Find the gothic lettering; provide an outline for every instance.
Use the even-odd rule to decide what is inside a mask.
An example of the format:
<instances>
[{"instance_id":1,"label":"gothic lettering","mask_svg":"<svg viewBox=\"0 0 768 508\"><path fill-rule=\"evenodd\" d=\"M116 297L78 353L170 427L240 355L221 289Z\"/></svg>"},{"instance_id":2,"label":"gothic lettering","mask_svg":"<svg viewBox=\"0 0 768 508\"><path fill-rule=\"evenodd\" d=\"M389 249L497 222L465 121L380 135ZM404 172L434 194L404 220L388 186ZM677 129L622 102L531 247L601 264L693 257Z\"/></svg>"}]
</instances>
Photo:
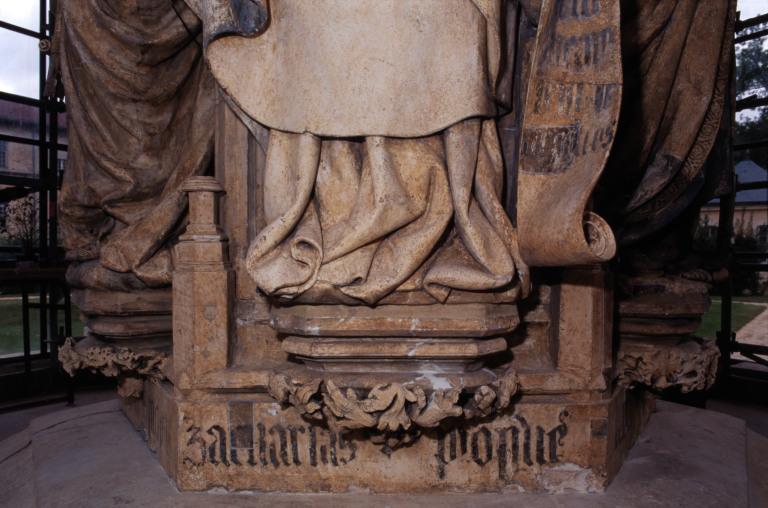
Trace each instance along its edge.
<instances>
[{"instance_id":1,"label":"gothic lettering","mask_svg":"<svg viewBox=\"0 0 768 508\"><path fill-rule=\"evenodd\" d=\"M456 460L470 460L479 466L484 468L493 463L497 465L499 480L509 480L511 472L522 467L531 467L559 463L559 452L564 445L564 439L567 434L567 419L569 415L567 411L562 411L558 417L560 424L555 427L548 429L540 425L531 426L526 418L520 415L514 417L515 425L492 430L487 426L480 426L470 433L470 450L460 446L462 434L466 443L467 430L463 429L454 429L438 434L436 459L438 478L445 479L447 467Z\"/></svg>"}]
</instances>

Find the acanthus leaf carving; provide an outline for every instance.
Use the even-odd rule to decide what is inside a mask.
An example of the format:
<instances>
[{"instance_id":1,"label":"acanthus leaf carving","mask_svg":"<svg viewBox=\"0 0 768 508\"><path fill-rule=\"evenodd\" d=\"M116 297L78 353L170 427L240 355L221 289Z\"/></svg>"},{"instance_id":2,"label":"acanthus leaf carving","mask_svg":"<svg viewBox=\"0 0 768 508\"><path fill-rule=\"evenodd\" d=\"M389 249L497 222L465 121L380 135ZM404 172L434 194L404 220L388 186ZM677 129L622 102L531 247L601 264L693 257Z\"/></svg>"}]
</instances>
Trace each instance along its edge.
<instances>
[{"instance_id":1,"label":"acanthus leaf carving","mask_svg":"<svg viewBox=\"0 0 768 508\"><path fill-rule=\"evenodd\" d=\"M87 370L100 373L108 377L121 377L118 392L122 397L140 397L143 389L143 379L158 381L166 379L165 368L168 356L164 353L155 351L139 352L124 347L120 348L109 345L93 345L85 347L78 347L77 343L71 338L67 338L65 342L59 349L58 356L63 368L72 377L79 370Z\"/></svg>"},{"instance_id":2,"label":"acanthus leaf carving","mask_svg":"<svg viewBox=\"0 0 768 508\"><path fill-rule=\"evenodd\" d=\"M664 390L677 385L683 393L709 389L715 381L720 353L714 341L692 337L666 344L661 341L623 341L620 348L617 364L617 376L618 382L628 388L640 384L656 390Z\"/></svg>"},{"instance_id":3,"label":"acanthus leaf carving","mask_svg":"<svg viewBox=\"0 0 768 508\"><path fill-rule=\"evenodd\" d=\"M465 394L462 388L435 389L428 393L415 382L379 384L364 393L362 389L340 387L333 379L312 379L308 381L298 381L280 373L274 373L270 376L268 391L278 402L292 406L305 417L313 420L324 419L330 428L342 430L369 429L387 453L418 438L421 429L437 427L446 420L453 418L473 419L489 416L507 408L518 389L518 379L514 370L510 369L495 382L481 386Z\"/></svg>"}]
</instances>

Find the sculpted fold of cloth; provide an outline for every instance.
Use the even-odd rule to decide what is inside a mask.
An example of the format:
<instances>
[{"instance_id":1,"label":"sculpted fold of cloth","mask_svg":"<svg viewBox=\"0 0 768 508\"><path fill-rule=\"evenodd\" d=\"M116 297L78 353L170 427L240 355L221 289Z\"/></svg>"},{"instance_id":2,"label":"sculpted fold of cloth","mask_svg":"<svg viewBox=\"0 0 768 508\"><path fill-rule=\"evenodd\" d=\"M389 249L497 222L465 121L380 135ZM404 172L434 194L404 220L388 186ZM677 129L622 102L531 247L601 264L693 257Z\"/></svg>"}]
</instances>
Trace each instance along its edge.
<instances>
[{"instance_id":1,"label":"sculpted fold of cloth","mask_svg":"<svg viewBox=\"0 0 768 508\"><path fill-rule=\"evenodd\" d=\"M678 218L688 207L708 201L716 185L705 181L719 179L719 174L708 174L705 163L716 140L725 105L731 64L732 42L735 14L735 0L714 0L703 2L695 0L623 0L622 4L622 42L624 58L625 98L617 140L606 170L604 201L622 244L631 245L658 232ZM725 164L716 168L723 172Z\"/></svg>"},{"instance_id":2,"label":"sculpted fold of cloth","mask_svg":"<svg viewBox=\"0 0 768 508\"><path fill-rule=\"evenodd\" d=\"M442 303L457 291L484 302L491 293L500 301L516 300L528 287L528 270L518 244L518 233L500 203L505 175L495 119L509 108L510 90L499 90L498 83L507 83L515 45L503 46L506 0L321 0L310 2L294 0L255 1L243 8L244 2L220 0L213 2L189 2L206 26L206 55L213 73L232 105L254 130L267 130L267 158L263 176L263 215L267 222L253 240L247 255L247 269L262 291L271 296L308 302L377 303L391 294L421 292ZM583 250L590 250L583 229L584 205L602 166L582 164L569 183L583 189L566 214L577 219L546 222L558 225L557 231L540 231L551 240L559 239L563 222L575 228ZM569 257L558 251L556 261L565 265L606 259L613 254L607 251ZM618 21L617 9L605 8L601 23ZM534 206L521 211L526 218L542 212ZM533 258L547 265L546 253ZM555 4L544 1L542 11ZM557 217L559 209L546 210Z\"/></svg>"},{"instance_id":3,"label":"sculpted fold of cloth","mask_svg":"<svg viewBox=\"0 0 768 508\"><path fill-rule=\"evenodd\" d=\"M70 0L59 3L54 44L55 59L67 96L69 148L67 169L62 186L60 222L64 247L73 264L68 277L72 286L122 291L170 285L172 263L167 244L185 211L186 199L179 186L187 177L202 173L208 166L213 152L213 131L210 127L214 104L214 83L202 59L202 50L195 39L201 23L182 1L159 0L116 2L101 0Z\"/></svg>"},{"instance_id":4,"label":"sculpted fold of cloth","mask_svg":"<svg viewBox=\"0 0 768 508\"><path fill-rule=\"evenodd\" d=\"M264 187L266 225L249 248L247 268L262 290L271 295L293 297L310 290L330 296L335 289L345 295L372 304L395 290L408 291L422 289L439 301L445 301L451 288L469 291L503 289L511 284L516 262L522 266L514 240L515 232L499 201L503 172L494 123L468 119L449 128L443 133L415 140L370 136L361 141L324 140L312 134L295 134L272 130L270 137ZM446 242L435 249L445 236Z\"/></svg>"}]
</instances>

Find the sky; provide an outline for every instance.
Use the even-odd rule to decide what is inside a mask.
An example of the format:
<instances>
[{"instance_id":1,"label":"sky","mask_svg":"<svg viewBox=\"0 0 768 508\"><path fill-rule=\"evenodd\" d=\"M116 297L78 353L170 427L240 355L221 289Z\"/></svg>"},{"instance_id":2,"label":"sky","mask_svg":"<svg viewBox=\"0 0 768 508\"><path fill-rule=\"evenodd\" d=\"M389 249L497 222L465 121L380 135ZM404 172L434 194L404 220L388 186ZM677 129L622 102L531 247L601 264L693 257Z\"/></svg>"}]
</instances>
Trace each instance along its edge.
<instances>
[{"instance_id":1,"label":"sky","mask_svg":"<svg viewBox=\"0 0 768 508\"><path fill-rule=\"evenodd\" d=\"M748 19L768 12L768 3L764 0L738 0L737 8L741 13L740 19Z\"/></svg>"},{"instance_id":2,"label":"sky","mask_svg":"<svg viewBox=\"0 0 768 508\"><path fill-rule=\"evenodd\" d=\"M0 90L21 95L38 98L39 92L38 76L39 56L36 39L22 35L0 28ZM39 27L39 0L0 0L0 20L37 31ZM741 12L741 19L746 19L768 12L768 0L738 0L738 8ZM768 36L765 42L768 46Z\"/></svg>"},{"instance_id":3,"label":"sky","mask_svg":"<svg viewBox=\"0 0 768 508\"><path fill-rule=\"evenodd\" d=\"M0 28L0 90L21 95L38 98L39 94L38 83L39 57L38 43L37 39ZM39 0L0 0L0 20L35 31L39 31Z\"/></svg>"}]
</instances>

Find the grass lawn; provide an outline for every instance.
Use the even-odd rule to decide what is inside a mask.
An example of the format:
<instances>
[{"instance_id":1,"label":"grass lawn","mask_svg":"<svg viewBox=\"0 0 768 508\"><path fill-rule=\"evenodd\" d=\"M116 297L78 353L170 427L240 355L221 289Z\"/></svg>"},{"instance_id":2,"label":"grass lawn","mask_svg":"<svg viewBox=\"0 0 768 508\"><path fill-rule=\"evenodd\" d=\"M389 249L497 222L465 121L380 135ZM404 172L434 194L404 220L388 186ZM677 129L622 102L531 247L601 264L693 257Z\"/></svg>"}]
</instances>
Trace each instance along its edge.
<instances>
[{"instance_id":1,"label":"grass lawn","mask_svg":"<svg viewBox=\"0 0 768 508\"><path fill-rule=\"evenodd\" d=\"M716 333L720 328L722 303L720 299L713 298L711 307L708 312L704 315L700 326L695 334L702 337L709 338L716 338ZM754 305L734 301L732 307L732 330L737 331L762 312L765 308L764 306ZM738 297L738 300L758 302L760 298L764 299L767 297Z\"/></svg>"},{"instance_id":2,"label":"grass lawn","mask_svg":"<svg viewBox=\"0 0 768 508\"><path fill-rule=\"evenodd\" d=\"M768 295L747 296L743 296L733 296L733 300L737 302L747 302L767 304L768 306ZM720 300L719 296L712 299L715 300Z\"/></svg>"},{"instance_id":3,"label":"grass lawn","mask_svg":"<svg viewBox=\"0 0 768 508\"><path fill-rule=\"evenodd\" d=\"M22 302L20 297L16 299L0 300L0 355L19 353L23 352ZM39 350L40 344L39 309L30 309L30 329L31 347L33 351ZM72 312L73 335L77 336L83 334L83 326L79 319L79 312L73 305ZM63 312L59 311L60 322L63 326ZM31 301L36 302L37 298L30 298Z\"/></svg>"}]
</instances>

